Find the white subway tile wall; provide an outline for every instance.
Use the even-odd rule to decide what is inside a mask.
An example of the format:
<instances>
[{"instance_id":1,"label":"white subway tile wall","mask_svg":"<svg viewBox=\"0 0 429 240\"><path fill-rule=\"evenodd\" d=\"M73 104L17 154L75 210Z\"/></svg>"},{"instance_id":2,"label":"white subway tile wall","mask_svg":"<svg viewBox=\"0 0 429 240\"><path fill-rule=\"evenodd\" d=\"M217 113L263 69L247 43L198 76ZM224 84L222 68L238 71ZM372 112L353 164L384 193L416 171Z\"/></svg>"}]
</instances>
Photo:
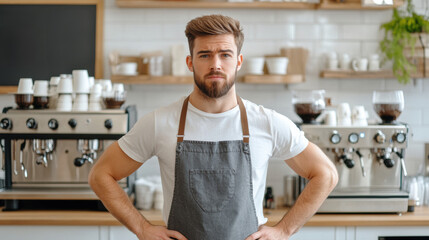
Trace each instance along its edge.
<instances>
[{"instance_id":1,"label":"white subway tile wall","mask_svg":"<svg viewBox=\"0 0 429 240\"><path fill-rule=\"evenodd\" d=\"M387 21L391 18L392 11L343 11L275 10L253 10L163 9L139 9L131 11L116 8L113 4L108 4L106 15L106 41L105 50L106 54L113 50L130 53L134 50L136 54L141 51L163 50L166 60L164 64L167 75L170 71L169 58L170 54L168 44L186 44L186 39L183 33L187 21L200 15L221 13L240 20L244 29L245 39L242 52L246 58L278 53L281 47L292 46L304 46L310 50L305 83L281 87L268 85L264 86L244 84L237 84L237 91L243 97L284 114L294 121L299 121L291 104L291 89L326 89L334 104L348 102L352 105L365 105L371 119L378 119L372 108L372 90L390 90L403 89L405 93L406 107L399 120L410 124L413 135L410 140L408 153L406 159L410 174L421 174L424 154L423 143L429 141L429 117L425 93L429 92L429 80L418 79L405 86L392 79L319 79L319 72L325 68L326 53L335 52L339 54L347 53L353 58L366 57L379 52L379 41L382 37L383 32L379 30L380 24ZM128 103L137 103L141 115L173 101L179 97L187 94L192 90L192 86L131 86ZM283 176L294 173L281 161L270 163L266 184L272 185L277 194L283 194ZM142 167L140 173L145 175L158 169L156 161L150 160L151 164ZM135 35L129 36L134 29ZM244 74L245 68L239 75Z\"/></svg>"},{"instance_id":2,"label":"white subway tile wall","mask_svg":"<svg viewBox=\"0 0 429 240\"><path fill-rule=\"evenodd\" d=\"M375 11L341 10L291 10L257 9L171 9L118 8L115 4L115 0L106 0L104 20L104 78L111 77L106 57L111 51L118 50L121 54L134 55L147 51L162 50L164 57L164 74L171 74L170 51L172 45L182 44L188 46L184 32L186 24L192 18L207 14L225 14L240 20L244 29L245 39L242 52L245 58L279 53L280 47L291 46L303 46L308 48L310 52L305 83L285 86L237 84L237 91L241 96L285 115L295 122L299 120L291 104L291 89L326 89L327 96L331 97L334 104L348 102L352 105L364 105L371 119L377 118L372 108L372 90L390 90L403 89L405 97L405 110L399 118L400 121L408 122L412 129L413 135L410 139L406 162L411 175L420 173L422 169L421 165L424 158L424 142L429 142L429 79L419 79L405 86L392 79L355 79L351 80L321 79L318 74L325 68L326 53L335 52L339 54L348 53L352 58L366 57L379 51L378 42L381 38L380 24L391 19L392 10ZM192 91L192 85L162 85L158 86L135 85L127 87L128 95L126 104L137 104L140 116L172 102ZM269 167L267 185L272 185L277 196L283 194L283 176L293 172L282 162L273 162ZM149 164L144 164L139 174L159 173L159 167L156 160L151 160ZM414 0L418 11L424 14L428 5L425 0ZM7 106L14 102L13 95L0 95L0 102Z\"/></svg>"},{"instance_id":3,"label":"white subway tile wall","mask_svg":"<svg viewBox=\"0 0 429 240\"><path fill-rule=\"evenodd\" d=\"M382 37L383 32L379 30L380 24L390 20L392 14L391 10L376 11L298 10L232 9L131 9L116 7L113 0L106 0L104 55L114 50L126 54L137 54L145 51L162 50L164 55L164 74L171 73L170 61L170 50L172 45L179 44L188 45L184 33L186 22L195 17L208 14L224 14L240 20L244 29L245 39L242 51L245 61L247 57L253 57L279 53L280 47L295 46L303 46L310 50L305 83L284 86L237 84L237 91L242 97L275 110L287 116L294 121L300 121L291 104L291 89L326 89L327 96L331 97L334 104L348 102L352 105L364 105L372 119L378 118L372 108L372 90L390 90L403 89L405 96L405 110L398 120L410 123L414 135L410 138L410 147L406 159L410 174L417 174L423 170L422 163L424 156L424 142L429 142L429 110L427 104L429 100L429 79L417 80L405 86L392 79L320 79L319 72L325 68L326 54L332 52L340 54L347 53L353 58L366 57L379 52L379 41ZM157 86L136 85L127 87L129 92L127 104L137 104L140 116L190 93L192 89L192 85L167 85ZM276 194L283 194L283 176L294 173L282 161L270 163L266 185L272 185ZM153 160L143 166L139 174L159 173L157 161ZM424 6L423 0L415 0L416 6ZM110 76L107 64L105 64L105 78ZM245 66L239 75L244 74Z\"/></svg>"}]
</instances>

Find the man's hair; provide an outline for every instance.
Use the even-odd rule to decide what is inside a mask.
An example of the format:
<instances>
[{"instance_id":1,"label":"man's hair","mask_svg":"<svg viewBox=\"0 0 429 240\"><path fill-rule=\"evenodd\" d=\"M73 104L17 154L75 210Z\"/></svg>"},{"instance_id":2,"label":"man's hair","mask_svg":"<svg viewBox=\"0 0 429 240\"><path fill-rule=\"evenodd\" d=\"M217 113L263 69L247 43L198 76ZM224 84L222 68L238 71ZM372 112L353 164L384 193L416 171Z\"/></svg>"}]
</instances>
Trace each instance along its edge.
<instances>
[{"instance_id":1,"label":"man's hair","mask_svg":"<svg viewBox=\"0 0 429 240\"><path fill-rule=\"evenodd\" d=\"M185 32L188 42L191 55L192 56L194 46L194 42L197 37L213 35L232 34L234 37L237 48L237 55L241 52L242 45L244 40L244 36L241 29L239 21L227 16L219 15L208 15L193 19L187 24Z\"/></svg>"}]
</instances>

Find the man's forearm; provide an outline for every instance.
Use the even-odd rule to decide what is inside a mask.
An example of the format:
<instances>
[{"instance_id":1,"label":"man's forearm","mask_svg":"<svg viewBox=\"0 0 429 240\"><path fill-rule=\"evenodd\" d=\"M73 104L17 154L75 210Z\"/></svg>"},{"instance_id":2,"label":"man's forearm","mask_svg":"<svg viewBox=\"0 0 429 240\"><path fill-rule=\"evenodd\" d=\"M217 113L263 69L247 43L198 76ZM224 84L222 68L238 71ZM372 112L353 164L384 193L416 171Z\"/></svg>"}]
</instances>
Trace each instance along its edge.
<instances>
[{"instance_id":1,"label":"man's forearm","mask_svg":"<svg viewBox=\"0 0 429 240\"><path fill-rule=\"evenodd\" d=\"M125 192L117 183L112 177L107 175L99 176L96 174L91 176L90 183L92 188L97 195L112 215L117 219L131 231L138 236L140 235L142 231L144 226L150 224L140 213L133 205Z\"/></svg>"},{"instance_id":2,"label":"man's forearm","mask_svg":"<svg viewBox=\"0 0 429 240\"><path fill-rule=\"evenodd\" d=\"M303 192L302 192L292 208L287 212L283 218L277 225L281 227L290 236L295 233L313 216L335 186L337 181L335 173L331 173L328 171L324 175L313 177L306 186Z\"/></svg>"}]
</instances>

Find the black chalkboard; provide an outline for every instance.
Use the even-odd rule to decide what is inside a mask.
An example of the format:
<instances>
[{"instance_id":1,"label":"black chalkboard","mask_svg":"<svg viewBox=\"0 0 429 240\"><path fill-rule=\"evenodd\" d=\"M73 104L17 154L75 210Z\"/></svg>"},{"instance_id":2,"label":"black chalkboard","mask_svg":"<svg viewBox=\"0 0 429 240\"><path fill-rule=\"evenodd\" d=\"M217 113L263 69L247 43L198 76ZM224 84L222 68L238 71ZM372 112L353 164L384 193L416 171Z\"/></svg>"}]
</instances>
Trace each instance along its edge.
<instances>
[{"instance_id":1,"label":"black chalkboard","mask_svg":"<svg viewBox=\"0 0 429 240\"><path fill-rule=\"evenodd\" d=\"M57 76L63 73L71 73L73 69L87 69L90 76L94 76L95 67L96 45L96 5L0 5L0 86L13 86L18 84L19 78L26 77L33 78L33 80L49 80L51 76Z\"/></svg>"}]
</instances>

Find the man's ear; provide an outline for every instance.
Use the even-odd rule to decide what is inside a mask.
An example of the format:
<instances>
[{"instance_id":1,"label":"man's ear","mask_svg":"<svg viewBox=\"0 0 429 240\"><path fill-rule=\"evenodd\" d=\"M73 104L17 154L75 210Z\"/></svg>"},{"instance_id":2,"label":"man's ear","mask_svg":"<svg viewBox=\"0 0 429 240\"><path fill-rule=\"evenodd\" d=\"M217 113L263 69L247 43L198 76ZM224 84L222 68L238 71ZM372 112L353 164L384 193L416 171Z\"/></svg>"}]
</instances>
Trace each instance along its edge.
<instances>
[{"instance_id":1,"label":"man's ear","mask_svg":"<svg viewBox=\"0 0 429 240\"><path fill-rule=\"evenodd\" d=\"M237 58L237 71L239 71L241 69L243 61L243 57L241 53Z\"/></svg>"},{"instance_id":2,"label":"man's ear","mask_svg":"<svg viewBox=\"0 0 429 240\"><path fill-rule=\"evenodd\" d=\"M192 56L188 55L186 58L186 63L190 72L193 72L193 69Z\"/></svg>"}]
</instances>

